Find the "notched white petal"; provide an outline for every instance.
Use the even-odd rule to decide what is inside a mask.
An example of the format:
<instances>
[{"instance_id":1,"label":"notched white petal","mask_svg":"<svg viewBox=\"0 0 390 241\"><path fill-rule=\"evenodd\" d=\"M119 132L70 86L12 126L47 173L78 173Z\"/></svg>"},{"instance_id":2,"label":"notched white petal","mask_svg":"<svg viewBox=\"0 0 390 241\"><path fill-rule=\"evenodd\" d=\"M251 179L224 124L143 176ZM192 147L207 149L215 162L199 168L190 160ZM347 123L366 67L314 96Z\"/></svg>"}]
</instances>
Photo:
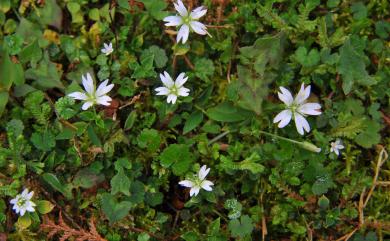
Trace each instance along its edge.
<instances>
[{"instance_id":1,"label":"notched white petal","mask_svg":"<svg viewBox=\"0 0 390 241\"><path fill-rule=\"evenodd\" d=\"M188 26L185 24L183 24L180 28L177 35L177 39L176 40L178 44L181 40L183 44L187 42L189 35L189 26Z\"/></svg>"},{"instance_id":2,"label":"notched white petal","mask_svg":"<svg viewBox=\"0 0 390 241\"><path fill-rule=\"evenodd\" d=\"M198 7L193 10L192 10L190 14L191 18L196 20L202 17L207 13L207 9L206 9L202 6L200 7Z\"/></svg>"},{"instance_id":3,"label":"notched white petal","mask_svg":"<svg viewBox=\"0 0 390 241\"><path fill-rule=\"evenodd\" d=\"M178 26L182 24L182 18L178 16L168 16L163 19L163 20L165 23L166 21L165 26Z\"/></svg>"},{"instance_id":4,"label":"notched white petal","mask_svg":"<svg viewBox=\"0 0 390 241\"><path fill-rule=\"evenodd\" d=\"M185 181L180 181L179 183L181 186L188 187L190 188L194 186L194 183L193 182L188 180L183 180Z\"/></svg>"},{"instance_id":5,"label":"notched white petal","mask_svg":"<svg viewBox=\"0 0 390 241\"><path fill-rule=\"evenodd\" d=\"M178 0L177 3L174 3L174 6L176 10L180 15L184 17L188 15L188 12L186 8L181 0Z\"/></svg>"},{"instance_id":6,"label":"notched white petal","mask_svg":"<svg viewBox=\"0 0 390 241\"><path fill-rule=\"evenodd\" d=\"M206 29L207 29L205 25L197 21L191 21L190 24L192 30L201 35L206 35L207 33Z\"/></svg>"}]
</instances>

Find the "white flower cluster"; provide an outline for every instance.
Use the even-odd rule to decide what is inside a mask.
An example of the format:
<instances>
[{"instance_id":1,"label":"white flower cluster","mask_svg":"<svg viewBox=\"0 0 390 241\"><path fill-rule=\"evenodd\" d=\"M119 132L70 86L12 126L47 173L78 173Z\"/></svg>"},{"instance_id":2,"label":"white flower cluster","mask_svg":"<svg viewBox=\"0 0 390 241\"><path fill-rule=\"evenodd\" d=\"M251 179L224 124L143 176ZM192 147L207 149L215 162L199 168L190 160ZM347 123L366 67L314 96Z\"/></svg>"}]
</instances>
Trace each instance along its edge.
<instances>
[{"instance_id":1,"label":"white flower cluster","mask_svg":"<svg viewBox=\"0 0 390 241\"><path fill-rule=\"evenodd\" d=\"M296 128L299 134L303 136L305 132L310 132L310 126L306 118L308 115L321 115L321 105L317 103L307 103L311 90L311 85L305 87L303 83L297 95L293 97L290 91L281 86L278 95L279 99L285 104L285 109L275 116L273 122L278 124L278 128L283 128L289 124L293 118ZM177 0L174 6L179 15L165 17L163 20L168 27L172 26L178 28L176 42L186 43L191 32L194 32L201 35L210 35L207 31L206 25L197 21L207 13L207 8L200 6L189 12L181 0ZM85 92L74 92L68 95L75 99L85 101L81 109L86 110L92 106L98 104L106 106L110 105L111 99L107 94L115 86L112 84L108 85L108 80L103 81L97 89L91 76L88 72L86 76L82 76L82 82ZM188 79L185 73L180 73L175 80L165 71L160 76L163 86L155 88L156 95L162 95L167 96L167 103L175 104L179 96L185 97L189 95L190 90L184 86ZM213 183L205 179L211 169L204 165L200 168L199 173L189 180L180 181L179 184L190 189L190 196L196 196L202 188L207 191L212 191ZM340 150L344 148L339 139L335 142L332 142L330 151L338 155ZM110 55L114 50L111 42L108 44L104 43L104 48L100 51L106 55ZM33 210L32 205L27 208L17 210Z\"/></svg>"}]
</instances>

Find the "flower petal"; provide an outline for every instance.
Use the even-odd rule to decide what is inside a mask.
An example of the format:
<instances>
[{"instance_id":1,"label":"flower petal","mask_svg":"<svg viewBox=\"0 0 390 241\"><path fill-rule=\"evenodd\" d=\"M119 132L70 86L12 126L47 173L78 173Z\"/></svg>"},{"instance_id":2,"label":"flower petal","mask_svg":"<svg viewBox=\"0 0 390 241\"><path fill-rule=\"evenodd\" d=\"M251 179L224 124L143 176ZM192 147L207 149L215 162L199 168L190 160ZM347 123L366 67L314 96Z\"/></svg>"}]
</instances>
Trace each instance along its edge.
<instances>
[{"instance_id":1,"label":"flower petal","mask_svg":"<svg viewBox=\"0 0 390 241\"><path fill-rule=\"evenodd\" d=\"M197 33L201 35L206 35L207 33L206 29L207 29L205 25L197 21L191 21L190 24L192 30L193 30Z\"/></svg>"},{"instance_id":2,"label":"flower petal","mask_svg":"<svg viewBox=\"0 0 390 241\"><path fill-rule=\"evenodd\" d=\"M292 117L292 113L291 110L284 110L274 117L273 123L281 122L278 125L279 128L284 128L290 121Z\"/></svg>"},{"instance_id":3,"label":"flower petal","mask_svg":"<svg viewBox=\"0 0 390 241\"><path fill-rule=\"evenodd\" d=\"M298 132L300 135L304 135L304 131L305 129L307 133L308 132L310 131L310 127L308 122L307 121L303 116L298 113L295 113L294 115L295 125L296 123L296 128Z\"/></svg>"},{"instance_id":4,"label":"flower petal","mask_svg":"<svg viewBox=\"0 0 390 241\"><path fill-rule=\"evenodd\" d=\"M186 8L181 0L178 0L177 3L174 3L174 6L176 10L180 15L184 17L188 15L188 12Z\"/></svg>"},{"instance_id":5,"label":"flower petal","mask_svg":"<svg viewBox=\"0 0 390 241\"><path fill-rule=\"evenodd\" d=\"M290 91L283 87L280 87L280 91L282 92L278 92L278 96L280 100L286 104L288 106L292 105L293 99L292 95Z\"/></svg>"},{"instance_id":6,"label":"flower petal","mask_svg":"<svg viewBox=\"0 0 390 241\"><path fill-rule=\"evenodd\" d=\"M200 187L196 186L195 186L191 188L190 191L190 196L192 197L193 196L197 196L200 190Z\"/></svg>"},{"instance_id":7,"label":"flower petal","mask_svg":"<svg viewBox=\"0 0 390 241\"><path fill-rule=\"evenodd\" d=\"M340 149L344 149L345 148L344 145L339 144L335 146L337 147L336 148L340 150Z\"/></svg>"},{"instance_id":8,"label":"flower petal","mask_svg":"<svg viewBox=\"0 0 390 241\"><path fill-rule=\"evenodd\" d=\"M114 86L114 84L111 84L107 86L108 82L108 79L107 79L101 83L97 89L95 93L95 96L98 97L106 94L110 91L111 91Z\"/></svg>"},{"instance_id":9,"label":"flower petal","mask_svg":"<svg viewBox=\"0 0 390 241\"><path fill-rule=\"evenodd\" d=\"M112 101L112 98L106 95L102 96L96 97L96 103L101 104L99 105L109 106L111 101Z\"/></svg>"},{"instance_id":10,"label":"flower petal","mask_svg":"<svg viewBox=\"0 0 390 241\"><path fill-rule=\"evenodd\" d=\"M10 204L14 204L17 203L18 199L19 199L18 196L18 194L15 198L10 200Z\"/></svg>"},{"instance_id":11,"label":"flower petal","mask_svg":"<svg viewBox=\"0 0 390 241\"><path fill-rule=\"evenodd\" d=\"M167 98L167 103L171 103L170 102L173 104L175 104L176 100L177 100L177 96L173 94L169 94Z\"/></svg>"},{"instance_id":12,"label":"flower petal","mask_svg":"<svg viewBox=\"0 0 390 241\"><path fill-rule=\"evenodd\" d=\"M296 104L303 104L306 99L310 96L311 87L309 84L305 89L304 84L303 82L300 89L300 90L295 98L295 100L294 100Z\"/></svg>"},{"instance_id":13,"label":"flower petal","mask_svg":"<svg viewBox=\"0 0 390 241\"><path fill-rule=\"evenodd\" d=\"M206 176L207 176L210 170L211 169L206 167L208 166L204 165L200 168L198 175L198 176L200 180L204 180Z\"/></svg>"},{"instance_id":14,"label":"flower petal","mask_svg":"<svg viewBox=\"0 0 390 241\"><path fill-rule=\"evenodd\" d=\"M178 16L168 16L163 19L163 21L168 22L164 24L166 25L164 26L178 26L182 24L182 18Z\"/></svg>"},{"instance_id":15,"label":"flower petal","mask_svg":"<svg viewBox=\"0 0 390 241\"><path fill-rule=\"evenodd\" d=\"M210 187L214 185L211 181L205 180L204 180L201 185L202 188L207 191L212 191L212 187Z\"/></svg>"},{"instance_id":16,"label":"flower petal","mask_svg":"<svg viewBox=\"0 0 390 241\"><path fill-rule=\"evenodd\" d=\"M26 198L28 194L29 190L26 188L22 191L21 196L21 197Z\"/></svg>"},{"instance_id":17,"label":"flower petal","mask_svg":"<svg viewBox=\"0 0 390 241\"><path fill-rule=\"evenodd\" d=\"M19 212L20 210L20 216L24 216L24 215L26 211L26 209L24 208L20 208Z\"/></svg>"},{"instance_id":18,"label":"flower petal","mask_svg":"<svg viewBox=\"0 0 390 241\"><path fill-rule=\"evenodd\" d=\"M202 17L207 13L207 8L206 10L203 6L199 6L201 7L198 7L193 10L192 10L190 14L191 18L196 20Z\"/></svg>"},{"instance_id":19,"label":"flower petal","mask_svg":"<svg viewBox=\"0 0 390 241\"><path fill-rule=\"evenodd\" d=\"M186 77L184 72L180 73L176 79L175 84L176 87L179 88L188 80L188 77Z\"/></svg>"},{"instance_id":20,"label":"flower petal","mask_svg":"<svg viewBox=\"0 0 390 241\"><path fill-rule=\"evenodd\" d=\"M92 101L89 101L85 102L82 106L82 110L86 110L92 106L93 104L93 102Z\"/></svg>"},{"instance_id":21,"label":"flower petal","mask_svg":"<svg viewBox=\"0 0 390 241\"><path fill-rule=\"evenodd\" d=\"M167 95L171 92L170 91L168 88L164 87L159 87L154 90L157 91L156 95Z\"/></svg>"},{"instance_id":22,"label":"flower petal","mask_svg":"<svg viewBox=\"0 0 390 241\"><path fill-rule=\"evenodd\" d=\"M25 198L30 200L33 196L34 195L34 191L32 191L28 193L25 197Z\"/></svg>"},{"instance_id":23,"label":"flower petal","mask_svg":"<svg viewBox=\"0 0 390 241\"><path fill-rule=\"evenodd\" d=\"M73 98L74 99L80 100L84 100L88 99L88 97L85 93L79 92L73 92L69 94L68 95L68 96Z\"/></svg>"},{"instance_id":24,"label":"flower petal","mask_svg":"<svg viewBox=\"0 0 390 241\"><path fill-rule=\"evenodd\" d=\"M321 105L317 103L305 103L297 108L297 111L302 114L311 115L319 115L323 112L320 111L321 107Z\"/></svg>"},{"instance_id":25,"label":"flower petal","mask_svg":"<svg viewBox=\"0 0 390 241\"><path fill-rule=\"evenodd\" d=\"M176 40L178 44L179 43L181 39L183 44L188 40L189 34L189 26L185 24L183 24L180 28L178 33L177 36Z\"/></svg>"},{"instance_id":26,"label":"flower petal","mask_svg":"<svg viewBox=\"0 0 390 241\"><path fill-rule=\"evenodd\" d=\"M35 210L33 206L33 204L32 206L29 202L28 206L27 204L25 209L30 212L35 212Z\"/></svg>"},{"instance_id":27,"label":"flower petal","mask_svg":"<svg viewBox=\"0 0 390 241\"><path fill-rule=\"evenodd\" d=\"M91 76L88 72L85 76L83 74L82 79L82 83L86 92L90 94L91 96L94 92L94 88L95 89L92 77Z\"/></svg>"},{"instance_id":28,"label":"flower petal","mask_svg":"<svg viewBox=\"0 0 390 241\"><path fill-rule=\"evenodd\" d=\"M186 187L189 187L190 188L194 186L194 183L193 182L188 180L183 180L185 181L181 181L180 180L179 185Z\"/></svg>"},{"instance_id":29,"label":"flower petal","mask_svg":"<svg viewBox=\"0 0 390 241\"><path fill-rule=\"evenodd\" d=\"M188 88L182 87L178 89L178 95L180 96L184 96L184 97L189 95L189 91L190 91Z\"/></svg>"},{"instance_id":30,"label":"flower petal","mask_svg":"<svg viewBox=\"0 0 390 241\"><path fill-rule=\"evenodd\" d=\"M171 88L174 84L173 80L172 79L169 74L165 71L164 70L164 74L160 74L160 78L164 85L165 86L168 88Z\"/></svg>"}]
</instances>

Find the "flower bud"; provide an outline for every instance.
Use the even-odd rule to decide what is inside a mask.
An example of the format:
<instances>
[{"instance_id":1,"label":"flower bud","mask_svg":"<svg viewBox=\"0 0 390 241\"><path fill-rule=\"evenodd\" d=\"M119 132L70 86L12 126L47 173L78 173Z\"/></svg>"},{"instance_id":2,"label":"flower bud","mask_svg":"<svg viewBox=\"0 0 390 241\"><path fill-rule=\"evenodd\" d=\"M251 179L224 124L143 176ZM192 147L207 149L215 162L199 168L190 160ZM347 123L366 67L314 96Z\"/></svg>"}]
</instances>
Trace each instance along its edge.
<instances>
[{"instance_id":1,"label":"flower bud","mask_svg":"<svg viewBox=\"0 0 390 241\"><path fill-rule=\"evenodd\" d=\"M303 146L301 147L309 151L319 153L321 150L322 149L309 142L305 141L303 143L302 141L300 145Z\"/></svg>"}]
</instances>

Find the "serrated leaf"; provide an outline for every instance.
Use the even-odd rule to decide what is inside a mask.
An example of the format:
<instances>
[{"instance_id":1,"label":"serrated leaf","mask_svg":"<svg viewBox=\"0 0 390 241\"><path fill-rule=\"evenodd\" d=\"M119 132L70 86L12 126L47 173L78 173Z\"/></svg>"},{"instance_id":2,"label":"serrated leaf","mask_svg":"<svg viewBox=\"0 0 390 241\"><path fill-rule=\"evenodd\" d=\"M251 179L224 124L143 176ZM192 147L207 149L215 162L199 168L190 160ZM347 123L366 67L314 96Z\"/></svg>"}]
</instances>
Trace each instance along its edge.
<instances>
[{"instance_id":1,"label":"serrated leaf","mask_svg":"<svg viewBox=\"0 0 390 241\"><path fill-rule=\"evenodd\" d=\"M132 207L132 203L127 201L117 202L117 200L111 195L107 193L106 193L102 195L101 204L103 212L107 217L110 223L111 224L116 223L115 222L120 220L126 216L127 216L129 212Z\"/></svg>"},{"instance_id":2,"label":"serrated leaf","mask_svg":"<svg viewBox=\"0 0 390 241\"><path fill-rule=\"evenodd\" d=\"M75 187L90 188L95 186L105 180L104 175L98 173L89 167L81 169L77 172L72 182L74 186Z\"/></svg>"},{"instance_id":3,"label":"serrated leaf","mask_svg":"<svg viewBox=\"0 0 390 241\"><path fill-rule=\"evenodd\" d=\"M192 154L191 154L188 146L181 144L172 144L165 148L164 151L160 154L159 158L161 165L165 168L172 168L174 174L180 176L178 175L182 175L186 172L187 172L190 167L192 163L193 158Z\"/></svg>"},{"instance_id":4,"label":"serrated leaf","mask_svg":"<svg viewBox=\"0 0 390 241\"><path fill-rule=\"evenodd\" d=\"M45 151L49 151L53 148L54 148L56 143L54 134L51 131L47 130L42 133L40 133L34 132L31 137L31 141L37 149Z\"/></svg>"},{"instance_id":5,"label":"serrated leaf","mask_svg":"<svg viewBox=\"0 0 390 241\"><path fill-rule=\"evenodd\" d=\"M153 129L143 129L142 131L137 138L137 142L138 146L142 148L146 148L149 152L155 152L159 149L160 143L160 137L159 132Z\"/></svg>"},{"instance_id":6,"label":"serrated leaf","mask_svg":"<svg viewBox=\"0 0 390 241\"><path fill-rule=\"evenodd\" d=\"M238 219L234 219L230 221L229 222L228 226L231 233L232 237L240 237L242 238L246 236L247 235L251 234L252 231L254 227L253 226L251 218L247 215L243 215L240 220Z\"/></svg>"},{"instance_id":7,"label":"serrated leaf","mask_svg":"<svg viewBox=\"0 0 390 241\"><path fill-rule=\"evenodd\" d=\"M128 196L130 196L130 187L131 183L129 178L125 175L123 168L119 168L118 172L117 173L111 180L111 193L114 195L120 192Z\"/></svg>"},{"instance_id":8,"label":"serrated leaf","mask_svg":"<svg viewBox=\"0 0 390 241\"><path fill-rule=\"evenodd\" d=\"M354 140L356 141L356 143L365 148L370 148L374 145L379 143L381 139L381 136L379 132L380 130L380 124L377 122L370 120L366 120L364 124L365 126L364 131L357 135Z\"/></svg>"},{"instance_id":9,"label":"serrated leaf","mask_svg":"<svg viewBox=\"0 0 390 241\"><path fill-rule=\"evenodd\" d=\"M348 39L340 49L340 59L338 67L338 70L341 75L343 79L343 83L342 87L345 94L349 94L351 91L354 84L359 84L364 86L368 86L374 84L375 82L366 70L366 65L364 61L364 55L361 51L351 44L351 39Z\"/></svg>"}]
</instances>

